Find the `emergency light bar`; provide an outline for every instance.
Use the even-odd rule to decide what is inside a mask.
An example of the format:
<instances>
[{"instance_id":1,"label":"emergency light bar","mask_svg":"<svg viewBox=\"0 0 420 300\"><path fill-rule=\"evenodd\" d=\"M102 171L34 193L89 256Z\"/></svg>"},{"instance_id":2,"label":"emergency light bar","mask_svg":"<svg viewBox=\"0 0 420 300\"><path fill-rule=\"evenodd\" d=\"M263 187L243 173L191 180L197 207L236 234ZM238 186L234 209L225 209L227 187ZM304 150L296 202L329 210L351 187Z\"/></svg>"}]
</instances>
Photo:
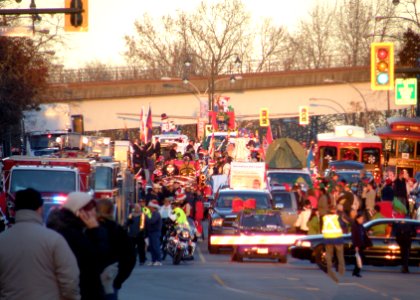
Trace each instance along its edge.
<instances>
[{"instance_id":1,"label":"emergency light bar","mask_svg":"<svg viewBox=\"0 0 420 300\"><path fill-rule=\"evenodd\" d=\"M246 235L235 235L213 236L210 237L210 245L225 245L227 246L232 245L291 245L295 243L296 239L306 236L304 235L288 235L282 234L284 235L254 235L250 236Z\"/></svg>"}]
</instances>

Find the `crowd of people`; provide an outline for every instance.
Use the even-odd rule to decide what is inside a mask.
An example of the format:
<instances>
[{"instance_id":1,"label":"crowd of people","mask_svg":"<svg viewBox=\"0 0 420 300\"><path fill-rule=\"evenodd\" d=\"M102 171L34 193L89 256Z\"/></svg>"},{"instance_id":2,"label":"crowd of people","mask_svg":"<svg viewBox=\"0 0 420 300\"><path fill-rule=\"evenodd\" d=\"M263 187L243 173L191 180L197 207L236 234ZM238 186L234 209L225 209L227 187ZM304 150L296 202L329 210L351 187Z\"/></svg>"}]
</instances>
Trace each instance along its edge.
<instances>
[{"instance_id":1,"label":"crowd of people","mask_svg":"<svg viewBox=\"0 0 420 300\"><path fill-rule=\"evenodd\" d=\"M335 251L338 260L338 274L343 274L344 266L343 241L342 236L346 233L351 233L353 245L357 256L353 276L361 277L360 271L365 249L372 245L369 236L388 236L392 233L386 224L372 227L372 232L367 233L363 225L366 221L383 218L415 218L413 208L409 203L410 192L418 190L418 183L408 176L407 170L401 170L395 180L392 173L388 173L386 179L382 182L367 176L366 170L362 170L357 183L351 186L344 180L339 180L338 174L333 171L328 178L317 177L314 181L314 187L304 192L297 184L293 189L297 196L300 208L300 212L294 225L297 232L301 234L323 234L326 241L326 248L327 270L328 274L334 281L338 282L338 278L332 268L332 258ZM408 273L408 256L412 237L416 236L415 228L397 228L395 234L402 253L402 265L401 272Z\"/></svg>"}]
</instances>

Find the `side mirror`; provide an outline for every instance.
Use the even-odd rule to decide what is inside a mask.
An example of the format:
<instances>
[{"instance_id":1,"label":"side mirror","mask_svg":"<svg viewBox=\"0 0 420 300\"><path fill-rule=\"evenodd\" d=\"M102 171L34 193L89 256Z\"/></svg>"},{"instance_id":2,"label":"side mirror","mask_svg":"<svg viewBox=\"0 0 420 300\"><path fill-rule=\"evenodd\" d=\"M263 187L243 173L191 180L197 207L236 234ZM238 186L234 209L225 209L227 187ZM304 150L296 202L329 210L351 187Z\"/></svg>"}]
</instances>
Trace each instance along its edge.
<instances>
[{"instance_id":1,"label":"side mirror","mask_svg":"<svg viewBox=\"0 0 420 300\"><path fill-rule=\"evenodd\" d=\"M275 206L276 209L283 209L284 208L284 204L282 203L276 203Z\"/></svg>"}]
</instances>

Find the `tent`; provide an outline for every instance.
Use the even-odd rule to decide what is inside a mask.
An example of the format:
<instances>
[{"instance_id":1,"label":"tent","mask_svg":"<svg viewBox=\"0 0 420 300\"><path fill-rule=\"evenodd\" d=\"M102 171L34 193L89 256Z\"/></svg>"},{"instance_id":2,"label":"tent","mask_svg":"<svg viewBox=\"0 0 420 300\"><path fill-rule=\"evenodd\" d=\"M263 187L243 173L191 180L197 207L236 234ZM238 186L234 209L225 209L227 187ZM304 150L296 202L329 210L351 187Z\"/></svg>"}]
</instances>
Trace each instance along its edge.
<instances>
[{"instance_id":1,"label":"tent","mask_svg":"<svg viewBox=\"0 0 420 300\"><path fill-rule=\"evenodd\" d=\"M306 151L299 142L293 139L287 138L282 138L274 140L267 149L266 154L266 163L269 169L283 168L284 169L299 169L306 168Z\"/></svg>"}]
</instances>

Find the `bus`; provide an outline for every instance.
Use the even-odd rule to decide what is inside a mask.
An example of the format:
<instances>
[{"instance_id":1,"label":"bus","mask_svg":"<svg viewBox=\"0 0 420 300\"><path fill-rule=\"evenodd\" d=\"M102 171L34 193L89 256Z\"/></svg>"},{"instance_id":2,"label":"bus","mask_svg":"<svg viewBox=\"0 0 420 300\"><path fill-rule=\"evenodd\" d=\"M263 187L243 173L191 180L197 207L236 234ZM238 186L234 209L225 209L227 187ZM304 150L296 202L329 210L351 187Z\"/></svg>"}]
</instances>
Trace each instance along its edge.
<instances>
[{"instance_id":1,"label":"bus","mask_svg":"<svg viewBox=\"0 0 420 300\"><path fill-rule=\"evenodd\" d=\"M394 172L394 174L399 174L401 170L406 170L410 177L414 177L417 172L420 172L420 118L397 117L387 118L387 122L386 126L377 128L375 133L379 136L383 143L384 154L383 163L387 170Z\"/></svg>"},{"instance_id":2,"label":"bus","mask_svg":"<svg viewBox=\"0 0 420 300\"><path fill-rule=\"evenodd\" d=\"M347 160L352 161L357 161L363 163L366 170L379 175L381 174L381 167L382 145L381 139L375 135L370 135L366 134L364 128L356 126L346 125L340 125L335 127L334 132L317 134L317 145L318 147L315 158L315 163L318 168L319 173L322 174L328 167L330 162Z\"/></svg>"}]
</instances>

